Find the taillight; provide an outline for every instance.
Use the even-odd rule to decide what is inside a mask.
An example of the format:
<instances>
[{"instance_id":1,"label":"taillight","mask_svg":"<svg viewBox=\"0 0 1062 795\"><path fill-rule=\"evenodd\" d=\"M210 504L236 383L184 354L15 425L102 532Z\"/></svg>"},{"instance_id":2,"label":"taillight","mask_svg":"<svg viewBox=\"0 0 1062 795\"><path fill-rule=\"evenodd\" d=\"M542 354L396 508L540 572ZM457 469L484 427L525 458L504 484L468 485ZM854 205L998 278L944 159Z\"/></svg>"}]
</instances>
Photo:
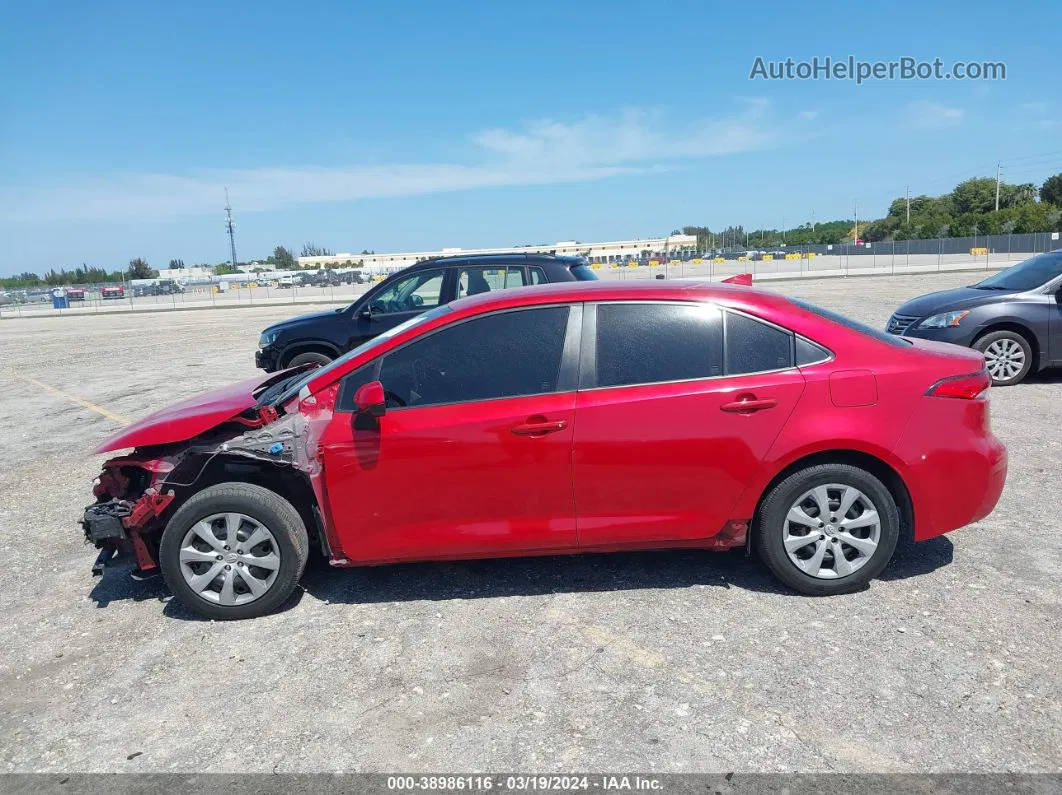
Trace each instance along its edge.
<instances>
[{"instance_id":1,"label":"taillight","mask_svg":"<svg viewBox=\"0 0 1062 795\"><path fill-rule=\"evenodd\" d=\"M991 385L991 379L986 369L978 372L945 378L940 380L930 387L926 394L930 396L953 398L969 400L979 399Z\"/></svg>"}]
</instances>

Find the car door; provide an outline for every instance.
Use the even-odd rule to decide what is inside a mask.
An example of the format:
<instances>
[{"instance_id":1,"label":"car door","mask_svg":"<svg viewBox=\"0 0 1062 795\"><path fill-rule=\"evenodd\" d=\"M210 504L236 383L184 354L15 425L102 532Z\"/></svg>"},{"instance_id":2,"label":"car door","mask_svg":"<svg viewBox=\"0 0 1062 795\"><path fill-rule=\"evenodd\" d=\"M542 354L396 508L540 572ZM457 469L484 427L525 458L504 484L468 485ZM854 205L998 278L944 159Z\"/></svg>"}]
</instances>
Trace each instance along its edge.
<instances>
[{"instance_id":1,"label":"car door","mask_svg":"<svg viewBox=\"0 0 1062 795\"><path fill-rule=\"evenodd\" d=\"M573 470L580 547L591 547L707 538L719 532L731 516L730 511L793 410L803 390L805 380L793 366L793 335L770 324L711 305L673 302L609 302L585 307L583 353L573 454Z\"/></svg>"},{"instance_id":2,"label":"car door","mask_svg":"<svg viewBox=\"0 0 1062 795\"><path fill-rule=\"evenodd\" d=\"M1062 365L1062 279L1059 279L1049 286L1048 295L1049 304L1048 345L1048 354L1046 358L1053 366Z\"/></svg>"},{"instance_id":3,"label":"car door","mask_svg":"<svg viewBox=\"0 0 1062 795\"><path fill-rule=\"evenodd\" d=\"M410 342L348 375L341 385L337 406L322 445L327 502L345 555L361 562L502 555L530 550L559 550L577 547L570 455L573 435L578 362L577 353L581 308L564 305L496 312L455 323ZM387 398L387 412L377 420L353 413L353 393L361 384L380 379Z\"/></svg>"},{"instance_id":4,"label":"car door","mask_svg":"<svg viewBox=\"0 0 1062 795\"><path fill-rule=\"evenodd\" d=\"M437 268L418 270L385 284L378 290L369 294L355 307L349 349L390 329L423 312L452 301L451 269Z\"/></svg>"}]
</instances>

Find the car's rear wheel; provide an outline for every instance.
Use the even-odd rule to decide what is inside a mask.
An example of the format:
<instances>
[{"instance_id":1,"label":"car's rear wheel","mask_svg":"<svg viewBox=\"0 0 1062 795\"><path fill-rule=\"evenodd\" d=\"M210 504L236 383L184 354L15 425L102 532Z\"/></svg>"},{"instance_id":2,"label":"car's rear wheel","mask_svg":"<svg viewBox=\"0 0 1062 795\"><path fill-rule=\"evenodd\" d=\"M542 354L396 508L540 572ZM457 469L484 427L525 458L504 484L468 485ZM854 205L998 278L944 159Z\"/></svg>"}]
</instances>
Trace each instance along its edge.
<instances>
[{"instance_id":1,"label":"car's rear wheel","mask_svg":"<svg viewBox=\"0 0 1062 795\"><path fill-rule=\"evenodd\" d=\"M1001 330L986 334L975 342L974 347L984 355L987 369L994 386L1007 386L1017 384L1027 376L1032 366L1032 349L1030 343L1022 334L1008 330Z\"/></svg>"},{"instance_id":2,"label":"car's rear wheel","mask_svg":"<svg viewBox=\"0 0 1062 795\"><path fill-rule=\"evenodd\" d=\"M820 596L848 593L861 589L884 569L893 555L899 535L899 512L893 496L880 480L865 470L845 464L825 464L810 467L788 476L774 487L763 502L758 515L756 542L761 559L778 578L801 593Z\"/></svg>"},{"instance_id":3,"label":"car's rear wheel","mask_svg":"<svg viewBox=\"0 0 1062 795\"><path fill-rule=\"evenodd\" d=\"M290 596L305 568L309 547L306 529L300 515L290 503L272 491L256 485L241 483L222 483L205 489L192 497L177 511L164 530L160 545L160 566L168 587L190 609L208 618L225 620L256 617L272 612Z\"/></svg>"},{"instance_id":4,"label":"car's rear wheel","mask_svg":"<svg viewBox=\"0 0 1062 795\"><path fill-rule=\"evenodd\" d=\"M288 367L294 367L312 363L318 364L323 366L331 362L334 358L322 352L310 351L297 354L288 361Z\"/></svg>"}]
</instances>

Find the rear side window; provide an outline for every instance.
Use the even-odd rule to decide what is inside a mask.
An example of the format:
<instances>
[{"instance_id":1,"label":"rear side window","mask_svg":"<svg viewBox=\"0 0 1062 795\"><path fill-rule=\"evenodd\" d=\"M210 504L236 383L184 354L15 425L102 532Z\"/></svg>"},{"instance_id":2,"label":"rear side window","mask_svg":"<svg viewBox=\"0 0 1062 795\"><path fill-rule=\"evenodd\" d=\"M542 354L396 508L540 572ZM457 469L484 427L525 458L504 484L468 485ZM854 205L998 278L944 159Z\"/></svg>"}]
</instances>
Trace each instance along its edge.
<instances>
[{"instance_id":1,"label":"rear side window","mask_svg":"<svg viewBox=\"0 0 1062 795\"><path fill-rule=\"evenodd\" d=\"M798 336L795 341L795 362L798 367L805 366L825 361L829 359L831 355L830 351L810 341Z\"/></svg>"},{"instance_id":2,"label":"rear side window","mask_svg":"<svg viewBox=\"0 0 1062 795\"><path fill-rule=\"evenodd\" d=\"M770 371L791 367L793 363L793 336L788 332L742 314L726 312L726 374L733 375Z\"/></svg>"},{"instance_id":3,"label":"rear side window","mask_svg":"<svg viewBox=\"0 0 1062 795\"><path fill-rule=\"evenodd\" d=\"M709 304L602 304L597 307L597 386L605 387L666 382L711 377L721 375L723 355L722 312Z\"/></svg>"},{"instance_id":4,"label":"rear side window","mask_svg":"<svg viewBox=\"0 0 1062 795\"><path fill-rule=\"evenodd\" d=\"M462 268L458 271L457 288L457 298L510 288L526 286L524 267L488 266L474 266Z\"/></svg>"},{"instance_id":5,"label":"rear side window","mask_svg":"<svg viewBox=\"0 0 1062 795\"><path fill-rule=\"evenodd\" d=\"M379 373L389 408L417 407L549 393L557 390L569 311L567 305L488 314L438 331L385 355Z\"/></svg>"},{"instance_id":6,"label":"rear side window","mask_svg":"<svg viewBox=\"0 0 1062 795\"><path fill-rule=\"evenodd\" d=\"M535 285L547 283L547 279L543 269L537 266L529 267L530 273L530 281L532 285Z\"/></svg>"}]
</instances>

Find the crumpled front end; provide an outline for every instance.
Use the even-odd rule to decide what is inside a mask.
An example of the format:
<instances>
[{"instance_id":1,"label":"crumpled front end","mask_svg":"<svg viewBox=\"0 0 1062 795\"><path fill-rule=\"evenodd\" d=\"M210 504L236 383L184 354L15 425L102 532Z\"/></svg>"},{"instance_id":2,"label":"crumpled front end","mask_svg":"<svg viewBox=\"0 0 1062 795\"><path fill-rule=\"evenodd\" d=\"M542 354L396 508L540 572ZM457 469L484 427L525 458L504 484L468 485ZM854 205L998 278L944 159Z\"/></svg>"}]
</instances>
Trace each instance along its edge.
<instances>
[{"instance_id":1,"label":"crumpled front end","mask_svg":"<svg viewBox=\"0 0 1062 795\"><path fill-rule=\"evenodd\" d=\"M191 496L212 485L223 482L249 482L268 488L288 500L300 513L311 538L316 538L326 556L331 557L328 517L321 512L320 459L314 430L328 423L316 406L310 418L297 411L281 416L269 405L239 416L188 441L134 449L133 453L106 461L92 491L97 501L86 507L81 522L86 540L100 550L91 572L102 575L108 563L130 554L135 561L134 578L145 578L159 573L159 541L171 517Z\"/></svg>"},{"instance_id":2,"label":"crumpled front end","mask_svg":"<svg viewBox=\"0 0 1062 795\"><path fill-rule=\"evenodd\" d=\"M137 566L134 575L151 576L158 572L157 543L161 518L176 496L174 489L166 487L166 479L175 467L174 461L167 458L143 458L129 456L107 460L93 490L98 502L87 507L81 522L87 541L101 551L92 568L93 576L102 574L107 563L123 553L133 553Z\"/></svg>"}]
</instances>

